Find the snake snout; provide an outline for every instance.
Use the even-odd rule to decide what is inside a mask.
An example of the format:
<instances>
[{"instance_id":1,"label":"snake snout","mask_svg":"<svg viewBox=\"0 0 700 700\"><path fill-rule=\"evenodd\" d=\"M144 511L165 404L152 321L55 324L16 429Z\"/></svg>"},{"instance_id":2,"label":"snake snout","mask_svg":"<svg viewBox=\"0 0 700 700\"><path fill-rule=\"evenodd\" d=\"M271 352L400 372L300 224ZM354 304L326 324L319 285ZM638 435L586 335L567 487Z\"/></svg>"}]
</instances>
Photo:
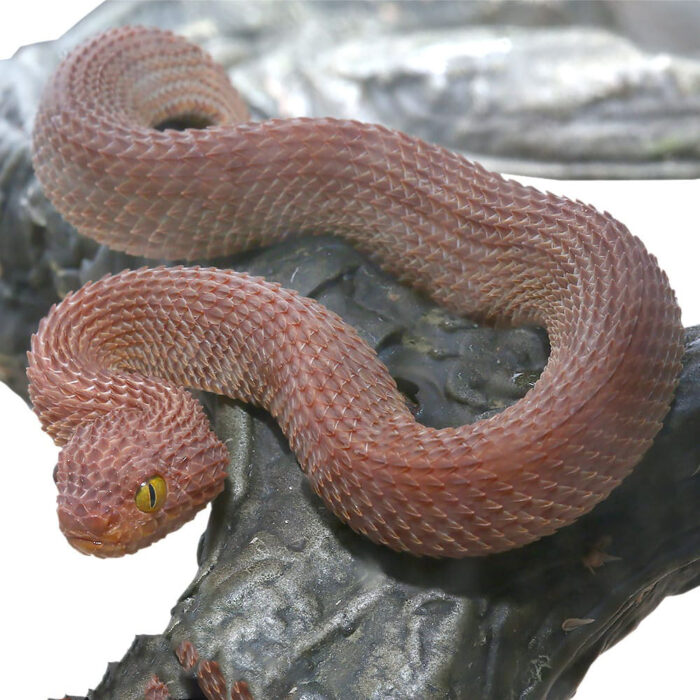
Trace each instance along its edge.
<instances>
[{"instance_id":1,"label":"snake snout","mask_svg":"<svg viewBox=\"0 0 700 700\"><path fill-rule=\"evenodd\" d=\"M73 547L85 554L97 554L103 546L103 541L107 538L114 525L113 519L105 512L91 512L81 503L75 499L60 497L57 511L60 529Z\"/></svg>"},{"instance_id":2,"label":"snake snout","mask_svg":"<svg viewBox=\"0 0 700 700\"><path fill-rule=\"evenodd\" d=\"M89 533L89 539L98 539L108 532L112 524L111 519L105 514L89 514L79 515L73 510L65 506L59 505L58 510L59 525L64 532L73 536L84 537Z\"/></svg>"}]
</instances>

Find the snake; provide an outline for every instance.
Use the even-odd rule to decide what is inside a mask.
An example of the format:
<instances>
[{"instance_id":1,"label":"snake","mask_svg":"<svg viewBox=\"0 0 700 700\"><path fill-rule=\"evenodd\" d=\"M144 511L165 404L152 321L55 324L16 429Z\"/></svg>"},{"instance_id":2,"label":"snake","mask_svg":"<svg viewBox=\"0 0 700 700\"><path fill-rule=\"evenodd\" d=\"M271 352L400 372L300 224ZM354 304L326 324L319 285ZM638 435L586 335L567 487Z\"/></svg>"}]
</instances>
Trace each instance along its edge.
<instances>
[{"instance_id":1,"label":"snake","mask_svg":"<svg viewBox=\"0 0 700 700\"><path fill-rule=\"evenodd\" d=\"M179 527L223 490L229 456L191 390L213 392L262 407L278 422L314 492L339 519L377 544L419 556L458 558L504 552L553 533L593 509L629 474L649 448L670 407L681 366L683 330L675 295L655 258L621 222L587 204L540 191L492 172L459 154L380 125L333 118L275 118L254 122L226 73L204 50L169 32L152 28L118 27L90 39L65 57L45 86L33 127L33 164L44 191L60 214L81 233L115 250L181 264L123 271L87 284L54 305L33 336L27 362L31 401L43 427L61 448L55 472L59 526L77 550L103 557L132 553ZM488 323L542 326L552 346L543 373L522 399L495 415L467 425L438 428L420 424L386 368L353 328L315 301L263 279L226 268L182 265L272 244L294 236L329 233L342 238L391 275L453 313Z\"/></svg>"}]
</instances>

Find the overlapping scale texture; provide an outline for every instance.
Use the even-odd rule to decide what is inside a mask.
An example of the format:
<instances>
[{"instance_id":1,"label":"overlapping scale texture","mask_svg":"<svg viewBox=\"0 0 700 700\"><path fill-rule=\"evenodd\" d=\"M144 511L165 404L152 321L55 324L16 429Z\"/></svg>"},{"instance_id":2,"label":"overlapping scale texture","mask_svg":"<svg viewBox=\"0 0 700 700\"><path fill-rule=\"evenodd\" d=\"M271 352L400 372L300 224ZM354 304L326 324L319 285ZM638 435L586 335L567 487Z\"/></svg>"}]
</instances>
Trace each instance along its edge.
<instances>
[{"instance_id":1,"label":"overlapping scale texture","mask_svg":"<svg viewBox=\"0 0 700 700\"><path fill-rule=\"evenodd\" d=\"M437 430L416 423L383 365L352 329L318 304L254 277L216 269L178 268L126 272L82 288L54 309L34 340L29 370L35 407L48 431L65 443L82 421L104 414L122 401L146 405L146 393L200 387L263 405L278 420L315 490L338 516L375 541L418 554L459 557L500 551L525 544L570 523L608 495L644 454L668 410L680 367L682 328L674 295L655 260L619 221L586 205L507 181L462 157L382 126L330 119L290 119L252 123L222 70L199 50L171 34L150 29L121 28L96 38L66 58L47 88L34 127L35 168L46 192L66 219L87 235L129 253L175 259L223 255L299 233L331 232L346 237L388 271L454 311L486 319L545 325L553 348L543 376L523 400L493 418L469 426ZM205 129L157 131L153 127L171 118L212 125ZM131 399L133 385L158 387L165 384ZM117 377L119 392L104 388Z\"/></svg>"}]
</instances>

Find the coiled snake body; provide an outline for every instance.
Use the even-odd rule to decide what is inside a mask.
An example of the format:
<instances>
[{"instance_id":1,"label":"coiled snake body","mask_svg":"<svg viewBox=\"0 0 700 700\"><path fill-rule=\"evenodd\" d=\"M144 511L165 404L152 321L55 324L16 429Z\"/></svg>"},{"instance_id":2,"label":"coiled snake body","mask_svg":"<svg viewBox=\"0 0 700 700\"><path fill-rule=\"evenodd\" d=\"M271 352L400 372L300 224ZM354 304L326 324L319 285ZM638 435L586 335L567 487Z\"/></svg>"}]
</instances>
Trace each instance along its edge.
<instances>
[{"instance_id":1,"label":"coiled snake body","mask_svg":"<svg viewBox=\"0 0 700 700\"><path fill-rule=\"evenodd\" d=\"M289 119L252 123L226 76L201 50L166 32L124 27L95 38L65 59L46 89L35 124L33 161L44 189L64 217L84 233L117 249L146 256L188 259L223 255L299 233L331 232L343 236L393 274L459 314L546 326L552 351L544 373L524 399L491 419L458 428L436 429L417 424L384 366L351 328L315 302L257 278L227 270L177 267L122 272L88 285L67 297L42 321L29 356L30 393L43 426L63 448L56 473L60 525L74 547L103 556L134 551L181 525L222 489L227 452L211 432L200 407L182 387L202 388L261 405L277 419L315 490L339 517L374 541L417 554L457 557L495 552L526 544L575 520L609 494L647 450L669 407L680 366L682 329L675 298L655 260L621 223L589 206L511 182L453 153L381 126L329 119ZM153 128L177 120L207 128L179 130Z\"/></svg>"}]
</instances>

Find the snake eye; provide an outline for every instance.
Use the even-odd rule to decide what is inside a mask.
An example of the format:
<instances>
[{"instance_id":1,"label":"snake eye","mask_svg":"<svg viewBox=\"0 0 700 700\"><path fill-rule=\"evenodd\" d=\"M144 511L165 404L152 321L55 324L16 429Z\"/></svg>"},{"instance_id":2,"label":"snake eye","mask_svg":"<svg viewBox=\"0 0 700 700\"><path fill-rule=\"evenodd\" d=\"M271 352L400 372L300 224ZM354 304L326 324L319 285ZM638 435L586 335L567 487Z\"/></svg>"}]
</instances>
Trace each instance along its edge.
<instances>
[{"instance_id":1,"label":"snake eye","mask_svg":"<svg viewBox=\"0 0 700 700\"><path fill-rule=\"evenodd\" d=\"M167 493L166 482L161 476L156 475L150 478L139 486L135 495L135 501L137 508L143 512L154 512L161 508L165 501Z\"/></svg>"}]
</instances>

